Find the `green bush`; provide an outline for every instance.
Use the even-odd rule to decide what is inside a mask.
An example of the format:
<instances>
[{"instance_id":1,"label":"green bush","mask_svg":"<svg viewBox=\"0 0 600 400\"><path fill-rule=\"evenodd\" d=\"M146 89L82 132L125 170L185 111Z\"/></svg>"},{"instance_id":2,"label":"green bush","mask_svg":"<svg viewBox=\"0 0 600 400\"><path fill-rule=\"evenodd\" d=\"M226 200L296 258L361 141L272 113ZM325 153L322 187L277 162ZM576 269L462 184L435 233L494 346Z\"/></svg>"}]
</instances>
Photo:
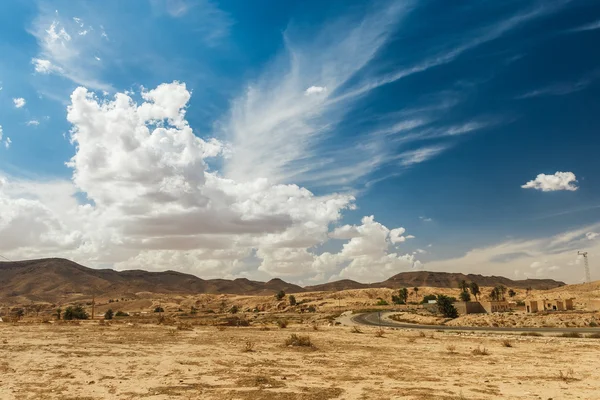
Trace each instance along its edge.
<instances>
[{"instance_id":1,"label":"green bush","mask_svg":"<svg viewBox=\"0 0 600 400\"><path fill-rule=\"evenodd\" d=\"M471 300L471 297L469 293L465 291L460 293L460 297L461 301L468 302Z\"/></svg>"},{"instance_id":2,"label":"green bush","mask_svg":"<svg viewBox=\"0 0 600 400\"><path fill-rule=\"evenodd\" d=\"M282 300L285 296L285 292L282 290L279 291L279 292L275 294L276 299L278 300Z\"/></svg>"},{"instance_id":3,"label":"green bush","mask_svg":"<svg viewBox=\"0 0 600 400\"><path fill-rule=\"evenodd\" d=\"M303 335L291 334L289 338L285 340L285 345L287 346L308 347L314 347L308 335Z\"/></svg>"},{"instance_id":4,"label":"green bush","mask_svg":"<svg viewBox=\"0 0 600 400\"><path fill-rule=\"evenodd\" d=\"M104 319L107 320L112 320L114 315L114 313L112 309L108 309L105 313L104 315Z\"/></svg>"},{"instance_id":5,"label":"green bush","mask_svg":"<svg viewBox=\"0 0 600 400\"><path fill-rule=\"evenodd\" d=\"M290 295L289 298L290 307L291 306L295 306L297 303L296 299L294 295Z\"/></svg>"},{"instance_id":6,"label":"green bush","mask_svg":"<svg viewBox=\"0 0 600 400\"><path fill-rule=\"evenodd\" d=\"M154 310L155 313L160 313L164 312L164 310L161 306L157 306Z\"/></svg>"},{"instance_id":7,"label":"green bush","mask_svg":"<svg viewBox=\"0 0 600 400\"><path fill-rule=\"evenodd\" d=\"M311 313L315 313L316 312L316 308L312 305L310 305L307 309L307 311Z\"/></svg>"},{"instance_id":8,"label":"green bush","mask_svg":"<svg viewBox=\"0 0 600 400\"><path fill-rule=\"evenodd\" d=\"M116 312L115 316L118 317L128 317L129 315L128 313L124 312L119 310L119 311Z\"/></svg>"},{"instance_id":9,"label":"green bush","mask_svg":"<svg viewBox=\"0 0 600 400\"><path fill-rule=\"evenodd\" d=\"M386 301L383 299L379 298L376 304L376 305L381 306L386 306L388 305L387 301Z\"/></svg>"},{"instance_id":10,"label":"green bush","mask_svg":"<svg viewBox=\"0 0 600 400\"><path fill-rule=\"evenodd\" d=\"M436 301L437 299L437 304L438 310L444 317L449 318L458 318L458 313L456 309L453 304L452 298L444 295L438 295Z\"/></svg>"},{"instance_id":11,"label":"green bush","mask_svg":"<svg viewBox=\"0 0 600 400\"><path fill-rule=\"evenodd\" d=\"M90 317L89 316L85 310L81 305L78 305L74 306L70 306L66 308L63 315L63 319L66 320L86 320Z\"/></svg>"}]
</instances>

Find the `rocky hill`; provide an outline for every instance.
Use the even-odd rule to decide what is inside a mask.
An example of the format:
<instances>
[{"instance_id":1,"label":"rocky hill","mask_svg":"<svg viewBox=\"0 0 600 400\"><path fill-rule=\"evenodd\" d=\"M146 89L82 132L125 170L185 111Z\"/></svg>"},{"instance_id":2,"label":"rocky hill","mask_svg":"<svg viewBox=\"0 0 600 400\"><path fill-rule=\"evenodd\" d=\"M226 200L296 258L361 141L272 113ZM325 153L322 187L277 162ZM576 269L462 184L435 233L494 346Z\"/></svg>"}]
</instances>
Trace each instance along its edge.
<instances>
[{"instance_id":1,"label":"rocky hill","mask_svg":"<svg viewBox=\"0 0 600 400\"><path fill-rule=\"evenodd\" d=\"M429 287L456 288L461 280L477 282L481 287L500 284L514 288L551 289L566 285L564 283L548 279L537 280L533 279L516 281L501 277L454 273L417 271L400 273L382 282L371 284L365 284L349 280L344 280L318 285L303 287L278 279L262 282L241 278L233 280L219 279L204 280L196 276L173 271L151 272L140 270L117 271L110 269L96 269L88 268L66 259L46 259L11 262L0 262L0 302L25 303L35 301L60 302L71 301L81 298L88 298L94 295L105 297L135 297L136 293L142 292L172 294L196 294L201 293L220 294L269 295L282 290L288 293L295 293L311 291L338 291L351 289L374 288Z\"/></svg>"}]
</instances>

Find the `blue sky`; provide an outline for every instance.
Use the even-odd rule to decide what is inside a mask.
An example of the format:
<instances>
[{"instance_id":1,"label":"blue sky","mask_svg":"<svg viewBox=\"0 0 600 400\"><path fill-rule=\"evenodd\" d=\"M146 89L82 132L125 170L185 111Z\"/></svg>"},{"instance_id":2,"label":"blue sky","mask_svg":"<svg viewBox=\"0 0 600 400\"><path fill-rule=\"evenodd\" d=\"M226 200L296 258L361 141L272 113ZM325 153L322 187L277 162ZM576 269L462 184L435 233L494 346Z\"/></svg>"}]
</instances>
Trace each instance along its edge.
<instances>
[{"instance_id":1,"label":"blue sky","mask_svg":"<svg viewBox=\"0 0 600 400\"><path fill-rule=\"evenodd\" d=\"M588 249L592 267L600 246L600 184L597 174L600 56L596 50L600 35L600 5L593 1L328 1L257 1L159 0L84 2L25 2L7 0L0 7L0 234L13 238L0 244L0 254L12 259L63 255L93 267L173 269L204 276L268 278L276 275L302 284L345 278L372 282L412 268L503 275L511 278L550 277L577 283L584 277L577 250Z\"/></svg>"}]
</instances>

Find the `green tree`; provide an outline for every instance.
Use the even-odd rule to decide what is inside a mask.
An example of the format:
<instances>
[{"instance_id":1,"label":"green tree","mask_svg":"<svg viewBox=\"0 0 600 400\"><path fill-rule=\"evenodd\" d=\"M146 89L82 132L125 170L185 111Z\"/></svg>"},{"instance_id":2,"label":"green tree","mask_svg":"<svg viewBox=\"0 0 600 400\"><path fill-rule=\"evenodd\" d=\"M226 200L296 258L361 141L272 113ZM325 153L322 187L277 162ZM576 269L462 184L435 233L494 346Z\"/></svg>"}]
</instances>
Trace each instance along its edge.
<instances>
[{"instance_id":1,"label":"green tree","mask_svg":"<svg viewBox=\"0 0 600 400\"><path fill-rule=\"evenodd\" d=\"M281 300L285 297L286 294L285 293L283 290L281 290L275 294L276 299L280 301Z\"/></svg>"},{"instance_id":2,"label":"green tree","mask_svg":"<svg viewBox=\"0 0 600 400\"><path fill-rule=\"evenodd\" d=\"M60 320L61 318L62 309L61 308L57 308L55 315L57 320Z\"/></svg>"},{"instance_id":3,"label":"green tree","mask_svg":"<svg viewBox=\"0 0 600 400\"><path fill-rule=\"evenodd\" d=\"M107 320L112 320L114 315L113 311L112 309L108 309L105 313L104 315L104 319Z\"/></svg>"},{"instance_id":4,"label":"green tree","mask_svg":"<svg viewBox=\"0 0 600 400\"><path fill-rule=\"evenodd\" d=\"M452 302L451 298L447 296L443 295L438 295L436 301L437 299L437 304L438 310L444 317L449 318L458 318L458 313Z\"/></svg>"},{"instance_id":5,"label":"green tree","mask_svg":"<svg viewBox=\"0 0 600 400\"><path fill-rule=\"evenodd\" d=\"M415 296L415 301L417 301L418 297L418 293L419 289L418 287L414 287L413 290L413 292Z\"/></svg>"},{"instance_id":6,"label":"green tree","mask_svg":"<svg viewBox=\"0 0 600 400\"><path fill-rule=\"evenodd\" d=\"M467 291L463 291L462 293L461 291L459 298L460 296L461 301L467 302L471 300L471 296L470 295Z\"/></svg>"},{"instance_id":7,"label":"green tree","mask_svg":"<svg viewBox=\"0 0 600 400\"><path fill-rule=\"evenodd\" d=\"M70 306L65 309L63 317L64 320L86 320L90 317L89 316L85 310L81 305L77 305L73 306Z\"/></svg>"},{"instance_id":8,"label":"green tree","mask_svg":"<svg viewBox=\"0 0 600 400\"><path fill-rule=\"evenodd\" d=\"M480 293L480 289L477 283L475 282L470 282L469 287L472 295L474 296L476 300L478 300L478 296Z\"/></svg>"},{"instance_id":9,"label":"green tree","mask_svg":"<svg viewBox=\"0 0 600 400\"><path fill-rule=\"evenodd\" d=\"M295 306L297 303L296 299L294 295L289 295L289 300L288 298L290 305L291 306Z\"/></svg>"},{"instance_id":10,"label":"green tree","mask_svg":"<svg viewBox=\"0 0 600 400\"><path fill-rule=\"evenodd\" d=\"M25 314L25 312L23 308L18 308L14 310L13 309L13 313L17 319L21 319Z\"/></svg>"},{"instance_id":11,"label":"green tree","mask_svg":"<svg viewBox=\"0 0 600 400\"><path fill-rule=\"evenodd\" d=\"M425 295L423 298L422 303L424 304L428 303L428 301L432 300L436 300L437 298L437 296L433 294L429 294L431 295Z\"/></svg>"},{"instance_id":12,"label":"green tree","mask_svg":"<svg viewBox=\"0 0 600 400\"><path fill-rule=\"evenodd\" d=\"M407 288L402 288L401 290L400 288L399 295L400 297L404 304L405 303L406 303L408 299L408 292Z\"/></svg>"},{"instance_id":13,"label":"green tree","mask_svg":"<svg viewBox=\"0 0 600 400\"><path fill-rule=\"evenodd\" d=\"M458 285L459 289L461 289L462 292L467 292L469 287L469 286L465 280L461 280Z\"/></svg>"},{"instance_id":14,"label":"green tree","mask_svg":"<svg viewBox=\"0 0 600 400\"><path fill-rule=\"evenodd\" d=\"M508 292L508 294L511 298L515 296L516 294L516 292L512 289L511 288Z\"/></svg>"}]
</instances>

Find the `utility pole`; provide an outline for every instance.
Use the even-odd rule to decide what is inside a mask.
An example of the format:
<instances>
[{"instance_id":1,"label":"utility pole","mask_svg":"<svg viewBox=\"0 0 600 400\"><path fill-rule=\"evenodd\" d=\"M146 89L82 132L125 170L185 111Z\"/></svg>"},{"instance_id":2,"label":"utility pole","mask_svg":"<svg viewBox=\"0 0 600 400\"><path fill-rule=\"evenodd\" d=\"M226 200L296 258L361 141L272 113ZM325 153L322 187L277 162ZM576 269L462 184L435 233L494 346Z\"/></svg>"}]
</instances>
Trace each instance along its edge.
<instances>
[{"instance_id":1,"label":"utility pole","mask_svg":"<svg viewBox=\"0 0 600 400\"><path fill-rule=\"evenodd\" d=\"M590 283L591 282L591 278L590 273L588 261L588 252L584 251L585 252L579 251L578 250L578 255L583 256L584 261L584 265L586 277L586 283Z\"/></svg>"}]
</instances>

